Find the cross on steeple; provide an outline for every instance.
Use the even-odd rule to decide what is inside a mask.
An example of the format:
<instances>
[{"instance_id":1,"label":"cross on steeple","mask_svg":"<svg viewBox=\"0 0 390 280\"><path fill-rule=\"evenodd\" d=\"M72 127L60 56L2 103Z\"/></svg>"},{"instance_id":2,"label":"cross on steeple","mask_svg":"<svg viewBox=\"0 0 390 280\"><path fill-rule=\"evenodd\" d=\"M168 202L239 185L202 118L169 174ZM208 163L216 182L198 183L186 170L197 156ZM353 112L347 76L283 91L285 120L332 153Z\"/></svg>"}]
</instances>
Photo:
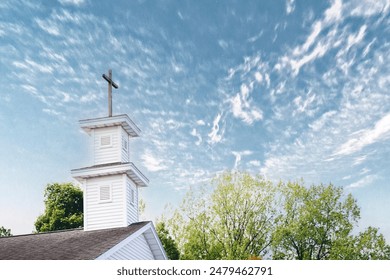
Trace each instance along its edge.
<instances>
[{"instance_id":1,"label":"cross on steeple","mask_svg":"<svg viewBox=\"0 0 390 280\"><path fill-rule=\"evenodd\" d=\"M108 73L108 77L106 74L103 74L102 76L108 83L108 109L109 117L112 117L112 87L115 87L113 88L118 89L118 85L112 80L112 71L113 70L109 69Z\"/></svg>"}]
</instances>

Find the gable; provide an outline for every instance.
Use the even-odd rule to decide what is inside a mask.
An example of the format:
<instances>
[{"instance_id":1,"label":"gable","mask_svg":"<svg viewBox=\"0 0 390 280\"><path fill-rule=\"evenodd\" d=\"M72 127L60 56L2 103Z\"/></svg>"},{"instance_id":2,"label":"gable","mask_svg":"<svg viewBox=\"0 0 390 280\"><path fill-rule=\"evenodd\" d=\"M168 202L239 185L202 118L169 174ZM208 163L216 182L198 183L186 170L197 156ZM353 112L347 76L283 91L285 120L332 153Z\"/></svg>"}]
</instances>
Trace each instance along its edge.
<instances>
[{"instance_id":1,"label":"gable","mask_svg":"<svg viewBox=\"0 0 390 280\"><path fill-rule=\"evenodd\" d=\"M97 258L97 259L102 260L166 260L168 259L152 223L149 223L127 238Z\"/></svg>"}]
</instances>

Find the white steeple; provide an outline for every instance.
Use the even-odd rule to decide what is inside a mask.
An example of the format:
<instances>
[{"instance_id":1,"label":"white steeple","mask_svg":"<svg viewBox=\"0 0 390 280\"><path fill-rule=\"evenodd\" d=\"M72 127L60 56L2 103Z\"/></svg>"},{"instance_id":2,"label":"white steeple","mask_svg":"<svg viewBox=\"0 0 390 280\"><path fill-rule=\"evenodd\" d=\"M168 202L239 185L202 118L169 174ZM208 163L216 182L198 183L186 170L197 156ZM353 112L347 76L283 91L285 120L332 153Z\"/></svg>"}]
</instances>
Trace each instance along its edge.
<instances>
[{"instance_id":1,"label":"white steeple","mask_svg":"<svg viewBox=\"0 0 390 280\"><path fill-rule=\"evenodd\" d=\"M88 167L71 170L71 175L83 185L84 197L84 231L108 228L123 227L138 221L138 187L146 187L149 181L130 160L130 149L129 145L131 138L140 136L140 130L128 116L126 114L99 118L82 120L79 122L82 129L92 137L93 165ZM110 75L109 80L113 83ZM112 112L109 109L109 116Z\"/></svg>"}]
</instances>

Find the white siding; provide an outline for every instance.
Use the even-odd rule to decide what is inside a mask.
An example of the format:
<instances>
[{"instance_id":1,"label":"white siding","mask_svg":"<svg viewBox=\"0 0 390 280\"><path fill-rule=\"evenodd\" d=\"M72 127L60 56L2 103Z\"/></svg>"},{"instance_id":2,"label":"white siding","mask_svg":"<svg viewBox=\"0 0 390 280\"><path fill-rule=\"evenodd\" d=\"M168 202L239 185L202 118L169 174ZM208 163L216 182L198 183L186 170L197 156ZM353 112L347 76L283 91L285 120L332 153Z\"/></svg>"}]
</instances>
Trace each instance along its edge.
<instances>
[{"instance_id":1,"label":"white siding","mask_svg":"<svg viewBox=\"0 0 390 280\"><path fill-rule=\"evenodd\" d=\"M121 162L129 162L129 146L130 148L129 141L129 136L125 130L121 127ZM127 142L127 149L126 151L123 147L125 144L124 140L125 141Z\"/></svg>"},{"instance_id":2,"label":"white siding","mask_svg":"<svg viewBox=\"0 0 390 280\"><path fill-rule=\"evenodd\" d=\"M123 207L125 197L123 185L123 180L121 175L116 175L114 176L99 177L91 179L87 179L86 183L85 202L84 209L86 210L84 214L85 224L84 222L85 230L93 230L106 228L121 227L127 225ZM110 202L100 202L99 193L99 187L108 184L111 186L111 190L112 198Z\"/></svg>"},{"instance_id":3,"label":"white siding","mask_svg":"<svg viewBox=\"0 0 390 280\"><path fill-rule=\"evenodd\" d=\"M138 189L134 183L127 176L126 179L126 186L127 208L127 212L126 210L127 216L127 223L129 224L133 223L138 222ZM131 190L135 191L134 192L134 204L131 203Z\"/></svg>"},{"instance_id":4,"label":"white siding","mask_svg":"<svg viewBox=\"0 0 390 280\"><path fill-rule=\"evenodd\" d=\"M148 244L143 234L141 234L141 235L134 239L112 254L111 256L107 257L107 259L114 260L150 260L154 259L154 257Z\"/></svg>"},{"instance_id":5,"label":"white siding","mask_svg":"<svg viewBox=\"0 0 390 280\"><path fill-rule=\"evenodd\" d=\"M94 165L109 163L118 162L120 161L119 150L121 147L121 138L118 131L118 127L109 127L105 128L99 128L95 129L93 134L94 136ZM101 138L106 136L111 136L111 145L107 147L101 147Z\"/></svg>"}]
</instances>

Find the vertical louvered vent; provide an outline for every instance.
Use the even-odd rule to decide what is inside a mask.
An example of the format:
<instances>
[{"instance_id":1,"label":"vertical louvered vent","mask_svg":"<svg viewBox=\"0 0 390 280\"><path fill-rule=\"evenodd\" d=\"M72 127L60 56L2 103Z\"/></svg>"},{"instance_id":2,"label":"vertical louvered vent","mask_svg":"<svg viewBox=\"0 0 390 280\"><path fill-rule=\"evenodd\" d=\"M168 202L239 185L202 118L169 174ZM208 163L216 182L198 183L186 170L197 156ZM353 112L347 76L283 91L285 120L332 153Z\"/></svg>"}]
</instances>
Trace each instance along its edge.
<instances>
[{"instance_id":1,"label":"vertical louvered vent","mask_svg":"<svg viewBox=\"0 0 390 280\"><path fill-rule=\"evenodd\" d=\"M134 205L135 201L135 193L133 189L131 189L131 199L130 197L131 201L131 204Z\"/></svg>"},{"instance_id":2,"label":"vertical louvered vent","mask_svg":"<svg viewBox=\"0 0 390 280\"><path fill-rule=\"evenodd\" d=\"M109 135L105 135L107 136L101 136L100 140L100 144L102 148L103 147L111 146L111 136Z\"/></svg>"},{"instance_id":3,"label":"vertical louvered vent","mask_svg":"<svg viewBox=\"0 0 390 280\"><path fill-rule=\"evenodd\" d=\"M100 186L99 192L100 190L100 195L99 197L101 202L107 202L111 201L111 186L107 185L103 185L105 186Z\"/></svg>"},{"instance_id":4,"label":"vertical louvered vent","mask_svg":"<svg viewBox=\"0 0 390 280\"><path fill-rule=\"evenodd\" d=\"M128 142L126 138L123 138L122 145L122 149L125 151L129 150L128 149Z\"/></svg>"}]
</instances>

